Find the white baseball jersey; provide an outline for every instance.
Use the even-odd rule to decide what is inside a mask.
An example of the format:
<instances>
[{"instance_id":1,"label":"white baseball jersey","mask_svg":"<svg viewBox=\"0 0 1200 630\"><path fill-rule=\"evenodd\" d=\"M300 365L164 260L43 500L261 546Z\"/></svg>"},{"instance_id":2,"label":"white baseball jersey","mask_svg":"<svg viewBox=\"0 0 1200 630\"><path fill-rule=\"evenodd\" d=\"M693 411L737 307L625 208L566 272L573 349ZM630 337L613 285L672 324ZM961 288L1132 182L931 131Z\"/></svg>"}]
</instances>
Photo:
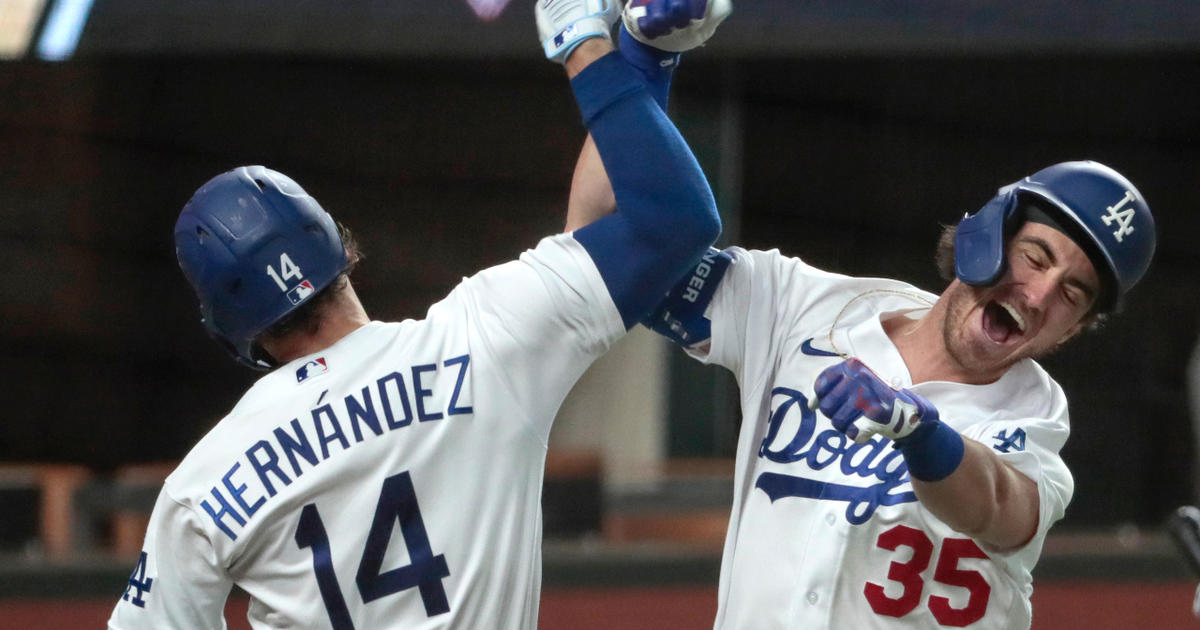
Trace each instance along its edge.
<instances>
[{"instance_id":1,"label":"white baseball jersey","mask_svg":"<svg viewBox=\"0 0 1200 630\"><path fill-rule=\"evenodd\" d=\"M1058 454L1069 433L1066 399L1060 387L1031 359L1016 364L999 380L986 386L934 381L913 385L905 364L880 323L890 317L920 316L938 297L898 281L849 277L823 272L777 252L731 250L736 256L710 302L711 350L696 357L732 369L740 386L743 419L737 452L734 503L721 567L717 629L807 629L938 628L1009 629L1030 627L1031 572L1050 526L1062 517L1073 490L1073 479ZM909 388L937 406L941 419L963 435L992 448L997 455L1036 482L1040 496L1039 526L1031 542L1016 550L998 554L948 527L916 501L901 453L881 437L859 446L836 430L824 415L807 407L819 372L843 360L841 354L858 357L893 387Z\"/></svg>"},{"instance_id":2,"label":"white baseball jersey","mask_svg":"<svg viewBox=\"0 0 1200 630\"><path fill-rule=\"evenodd\" d=\"M252 627L334 629L535 628L537 620L541 574L541 492L547 439L557 408L585 368L626 331L591 257L569 234L547 238L516 261L490 268L464 281L418 321L367 324L325 350L286 364L259 380L168 477L154 509L139 562L108 624L113 630L198 630L224 627L223 605L234 583L250 594L249 619Z\"/></svg>"}]
</instances>

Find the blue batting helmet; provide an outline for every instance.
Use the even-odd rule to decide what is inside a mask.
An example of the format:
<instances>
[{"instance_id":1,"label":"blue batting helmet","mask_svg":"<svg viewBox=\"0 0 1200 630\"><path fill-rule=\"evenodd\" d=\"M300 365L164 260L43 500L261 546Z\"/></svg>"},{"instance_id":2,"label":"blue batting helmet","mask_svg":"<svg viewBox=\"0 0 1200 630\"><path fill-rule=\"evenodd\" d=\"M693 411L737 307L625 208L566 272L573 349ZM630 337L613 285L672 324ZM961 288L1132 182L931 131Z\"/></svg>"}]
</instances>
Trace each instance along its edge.
<instances>
[{"instance_id":1,"label":"blue batting helmet","mask_svg":"<svg viewBox=\"0 0 1200 630\"><path fill-rule=\"evenodd\" d=\"M1144 199L1130 181L1112 168L1093 161L1076 161L1056 164L1000 189L997 195L975 214L966 216L959 222L955 238L955 275L965 283L985 286L997 280L1005 269L1005 241L1023 221L1023 203L1037 201L1067 227L1067 232L1089 255L1106 287L1098 307L1101 312L1114 310L1125 295L1145 273L1155 250L1156 236L1154 220Z\"/></svg>"},{"instance_id":2,"label":"blue batting helmet","mask_svg":"<svg viewBox=\"0 0 1200 630\"><path fill-rule=\"evenodd\" d=\"M174 230L177 260L199 299L203 323L210 334L241 363L262 371L273 367L274 362L254 341L258 335L329 285L347 268L347 255L333 218L291 178L262 166L244 166L219 175L202 186L184 206Z\"/></svg>"}]
</instances>

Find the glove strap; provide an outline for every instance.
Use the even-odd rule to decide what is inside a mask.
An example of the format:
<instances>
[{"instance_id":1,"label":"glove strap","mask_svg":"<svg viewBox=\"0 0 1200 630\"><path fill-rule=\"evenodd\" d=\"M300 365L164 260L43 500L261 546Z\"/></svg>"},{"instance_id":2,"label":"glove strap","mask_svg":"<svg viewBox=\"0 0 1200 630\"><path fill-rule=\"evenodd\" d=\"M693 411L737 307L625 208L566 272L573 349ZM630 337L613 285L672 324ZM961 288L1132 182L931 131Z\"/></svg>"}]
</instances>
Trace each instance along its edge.
<instances>
[{"instance_id":1,"label":"glove strap","mask_svg":"<svg viewBox=\"0 0 1200 630\"><path fill-rule=\"evenodd\" d=\"M946 478L958 468L964 456L965 444L960 434L938 419L921 425L908 436L896 441L896 445L902 452L912 478L927 482L934 482Z\"/></svg>"}]
</instances>

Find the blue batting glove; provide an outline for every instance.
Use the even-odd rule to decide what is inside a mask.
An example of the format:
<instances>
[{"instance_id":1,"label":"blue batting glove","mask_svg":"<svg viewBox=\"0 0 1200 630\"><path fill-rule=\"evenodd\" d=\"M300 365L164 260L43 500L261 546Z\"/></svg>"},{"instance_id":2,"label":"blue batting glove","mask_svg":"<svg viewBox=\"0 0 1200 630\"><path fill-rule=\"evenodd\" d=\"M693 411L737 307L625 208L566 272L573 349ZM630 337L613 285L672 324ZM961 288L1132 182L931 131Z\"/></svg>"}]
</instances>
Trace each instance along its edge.
<instances>
[{"instance_id":1,"label":"blue batting glove","mask_svg":"<svg viewBox=\"0 0 1200 630\"><path fill-rule=\"evenodd\" d=\"M861 361L852 358L822 371L814 384L817 406L832 422L837 429L858 443L866 443L874 434L892 439L903 454L910 476L923 481L935 482L945 478L956 470L964 458L965 444L961 435L940 420L937 409L925 398L906 389L892 389Z\"/></svg>"},{"instance_id":2,"label":"blue batting glove","mask_svg":"<svg viewBox=\"0 0 1200 630\"><path fill-rule=\"evenodd\" d=\"M631 0L627 6L625 11L637 11L637 7L644 7L644 13L636 21L640 33L646 37L651 39L663 36L676 29L687 27L693 19L700 19L704 16L707 0Z\"/></svg>"},{"instance_id":3,"label":"blue batting glove","mask_svg":"<svg viewBox=\"0 0 1200 630\"><path fill-rule=\"evenodd\" d=\"M869 368L857 359L851 358L823 371L816 380L814 387L820 409L832 422L836 428L858 443L864 443L876 434L894 440L902 440L910 435L924 423L940 423L937 410L927 399L906 389L893 389L885 383Z\"/></svg>"},{"instance_id":4,"label":"blue batting glove","mask_svg":"<svg viewBox=\"0 0 1200 630\"><path fill-rule=\"evenodd\" d=\"M732 12L732 0L630 0L623 10L622 17L626 29L636 40L663 51L682 52L701 46L712 36L719 25Z\"/></svg>"}]
</instances>

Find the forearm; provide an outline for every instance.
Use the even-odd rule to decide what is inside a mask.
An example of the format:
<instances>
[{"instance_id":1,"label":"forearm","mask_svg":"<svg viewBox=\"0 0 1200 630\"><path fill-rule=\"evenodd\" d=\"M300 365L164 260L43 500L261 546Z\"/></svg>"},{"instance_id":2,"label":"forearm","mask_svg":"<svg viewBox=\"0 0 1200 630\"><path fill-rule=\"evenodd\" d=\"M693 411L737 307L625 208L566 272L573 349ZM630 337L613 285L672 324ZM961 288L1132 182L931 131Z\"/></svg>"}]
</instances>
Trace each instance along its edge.
<instances>
[{"instance_id":1,"label":"forearm","mask_svg":"<svg viewBox=\"0 0 1200 630\"><path fill-rule=\"evenodd\" d=\"M932 402L911 390L892 388L857 358L851 358L823 370L814 384L816 404L837 429L861 444L878 435L892 439L903 455L915 493L924 506L949 526L995 549L1010 549L1023 545L1033 537L1038 525L1039 501L1037 484L1006 463L988 447L964 437L943 421Z\"/></svg>"},{"instance_id":2,"label":"forearm","mask_svg":"<svg viewBox=\"0 0 1200 630\"><path fill-rule=\"evenodd\" d=\"M574 231L616 211L616 201L609 178L593 138L590 134L586 138L575 168L564 231ZM673 72L679 61L679 54L656 49L635 40L622 25L620 31L620 53L638 73L650 94L662 110L666 111Z\"/></svg>"},{"instance_id":3,"label":"forearm","mask_svg":"<svg viewBox=\"0 0 1200 630\"><path fill-rule=\"evenodd\" d=\"M593 139L589 133L586 139L577 161L572 182L564 231L574 231L616 211L616 202L608 176Z\"/></svg>"},{"instance_id":4,"label":"forearm","mask_svg":"<svg viewBox=\"0 0 1200 630\"><path fill-rule=\"evenodd\" d=\"M958 467L948 476L938 481L930 482L913 479L912 484L917 497L930 512L954 529L999 550L1006 550L1021 546L1032 538L1038 526L1039 500L1037 483L1007 464L984 445L969 439L964 439L963 457Z\"/></svg>"},{"instance_id":5,"label":"forearm","mask_svg":"<svg viewBox=\"0 0 1200 630\"><path fill-rule=\"evenodd\" d=\"M659 106L651 99L642 80L619 55L609 54L577 73L571 83L599 159L585 152L578 176L594 184L584 189L592 197L574 196L589 219L601 218L583 227L572 221L573 235L593 259L627 329L641 320L719 235L720 223L710 188L691 151ZM604 198L606 185L596 175L606 172L617 212L602 217L612 203Z\"/></svg>"},{"instance_id":6,"label":"forearm","mask_svg":"<svg viewBox=\"0 0 1200 630\"><path fill-rule=\"evenodd\" d=\"M619 213L638 233L643 240L692 250L696 258L718 234L720 225L711 191L700 167L683 139L664 113L649 96L644 86L631 67L614 54L596 62L594 71L574 75L572 86L600 158L601 166L608 176Z\"/></svg>"}]
</instances>

